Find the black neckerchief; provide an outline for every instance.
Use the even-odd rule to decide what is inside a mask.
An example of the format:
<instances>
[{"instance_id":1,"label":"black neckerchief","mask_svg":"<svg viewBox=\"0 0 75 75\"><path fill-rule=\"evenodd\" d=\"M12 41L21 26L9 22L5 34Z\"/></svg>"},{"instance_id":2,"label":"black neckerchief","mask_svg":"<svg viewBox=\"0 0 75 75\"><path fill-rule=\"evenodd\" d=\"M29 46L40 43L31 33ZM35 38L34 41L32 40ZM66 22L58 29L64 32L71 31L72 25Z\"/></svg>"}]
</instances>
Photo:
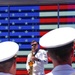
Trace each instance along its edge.
<instances>
[{"instance_id":1,"label":"black neckerchief","mask_svg":"<svg viewBox=\"0 0 75 75\"><path fill-rule=\"evenodd\" d=\"M35 52L34 56L38 53L39 49L38 48Z\"/></svg>"}]
</instances>

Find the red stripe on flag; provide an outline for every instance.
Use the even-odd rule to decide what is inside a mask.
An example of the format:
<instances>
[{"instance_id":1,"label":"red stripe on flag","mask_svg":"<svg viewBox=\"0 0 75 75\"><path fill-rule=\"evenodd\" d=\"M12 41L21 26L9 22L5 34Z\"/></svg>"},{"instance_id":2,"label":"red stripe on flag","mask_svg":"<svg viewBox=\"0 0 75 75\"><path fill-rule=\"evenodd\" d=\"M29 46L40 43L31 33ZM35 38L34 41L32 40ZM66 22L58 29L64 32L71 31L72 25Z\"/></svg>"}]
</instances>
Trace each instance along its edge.
<instances>
[{"instance_id":1,"label":"red stripe on flag","mask_svg":"<svg viewBox=\"0 0 75 75\"><path fill-rule=\"evenodd\" d=\"M42 36L48 32L49 31L40 31L40 36Z\"/></svg>"},{"instance_id":2,"label":"red stripe on flag","mask_svg":"<svg viewBox=\"0 0 75 75\"><path fill-rule=\"evenodd\" d=\"M17 63L19 62L20 63L25 62L26 64L27 58L28 57L19 57L16 59ZM51 62L52 62L50 58L51 57L48 57L48 61ZM41 48L43 48L42 46ZM75 59L75 58L74 57L74 59Z\"/></svg>"},{"instance_id":3,"label":"red stripe on flag","mask_svg":"<svg viewBox=\"0 0 75 75\"><path fill-rule=\"evenodd\" d=\"M18 62L26 62L27 61L27 57L17 57L16 60Z\"/></svg>"},{"instance_id":4,"label":"red stripe on flag","mask_svg":"<svg viewBox=\"0 0 75 75\"><path fill-rule=\"evenodd\" d=\"M17 70L16 73L16 75L28 75L28 74L27 70ZM49 73L51 70L45 70L45 74Z\"/></svg>"},{"instance_id":5,"label":"red stripe on flag","mask_svg":"<svg viewBox=\"0 0 75 75\"><path fill-rule=\"evenodd\" d=\"M58 6L56 5L47 5L43 6L40 6L40 10L58 10Z\"/></svg>"},{"instance_id":6,"label":"red stripe on flag","mask_svg":"<svg viewBox=\"0 0 75 75\"><path fill-rule=\"evenodd\" d=\"M27 75L28 74L27 70L17 70L16 73L16 75Z\"/></svg>"},{"instance_id":7,"label":"red stripe on flag","mask_svg":"<svg viewBox=\"0 0 75 75\"><path fill-rule=\"evenodd\" d=\"M59 7L60 9L64 10L67 9L65 10L70 9L75 9L75 5L71 4L73 5L60 5Z\"/></svg>"},{"instance_id":8,"label":"red stripe on flag","mask_svg":"<svg viewBox=\"0 0 75 75\"><path fill-rule=\"evenodd\" d=\"M41 18L40 21L40 23L57 23L58 22L58 18Z\"/></svg>"},{"instance_id":9,"label":"red stripe on flag","mask_svg":"<svg viewBox=\"0 0 75 75\"><path fill-rule=\"evenodd\" d=\"M75 55L73 58L72 56L72 61L75 62Z\"/></svg>"},{"instance_id":10,"label":"red stripe on flag","mask_svg":"<svg viewBox=\"0 0 75 75\"><path fill-rule=\"evenodd\" d=\"M26 64L27 58L28 57L17 57L16 59L17 63L19 62L22 63L20 62L25 62ZM48 59L50 63L51 61L50 56Z\"/></svg>"},{"instance_id":11,"label":"red stripe on flag","mask_svg":"<svg viewBox=\"0 0 75 75\"><path fill-rule=\"evenodd\" d=\"M49 73L50 72L52 71L50 70L45 70L45 74Z\"/></svg>"},{"instance_id":12,"label":"red stripe on flag","mask_svg":"<svg viewBox=\"0 0 75 75\"><path fill-rule=\"evenodd\" d=\"M75 22L75 18L60 18L60 22L63 22L61 23L66 22L66 23L69 22Z\"/></svg>"},{"instance_id":13,"label":"red stripe on flag","mask_svg":"<svg viewBox=\"0 0 75 75\"><path fill-rule=\"evenodd\" d=\"M16 59L17 63L19 62L20 63L25 62L26 64L27 58L25 57L19 57ZM52 62L50 58L51 57L48 57L48 61L51 62ZM43 48L42 46L41 48Z\"/></svg>"}]
</instances>

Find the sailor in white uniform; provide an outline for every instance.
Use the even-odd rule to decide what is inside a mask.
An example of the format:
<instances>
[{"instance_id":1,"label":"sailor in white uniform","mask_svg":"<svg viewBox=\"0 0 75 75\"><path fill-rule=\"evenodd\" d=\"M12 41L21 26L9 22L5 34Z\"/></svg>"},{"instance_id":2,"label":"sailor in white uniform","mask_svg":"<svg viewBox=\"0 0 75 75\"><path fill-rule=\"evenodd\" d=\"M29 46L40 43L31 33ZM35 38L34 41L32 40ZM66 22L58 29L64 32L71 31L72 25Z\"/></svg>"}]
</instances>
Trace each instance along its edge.
<instances>
[{"instance_id":1,"label":"sailor in white uniform","mask_svg":"<svg viewBox=\"0 0 75 75\"><path fill-rule=\"evenodd\" d=\"M74 47L75 33L75 28L69 27L62 27L60 28L55 29L51 31L50 31L40 38L40 42L39 40L40 45L48 49L48 53L53 63L54 67L54 69L50 72L47 74L45 75L71 75L74 71L75 73L75 69L72 68L72 58L74 54L74 49L73 45Z\"/></svg>"},{"instance_id":2,"label":"sailor in white uniform","mask_svg":"<svg viewBox=\"0 0 75 75\"><path fill-rule=\"evenodd\" d=\"M31 43L32 47L35 46L34 53L35 51L35 55L36 56L32 57L32 53L29 53L27 59L26 68L29 73L29 71L30 67L28 63L29 62L32 60L34 61L33 68L33 74L31 75L44 75L44 65L48 63L47 53L48 52L42 49L38 49L38 43L35 41L34 41Z\"/></svg>"},{"instance_id":3,"label":"sailor in white uniform","mask_svg":"<svg viewBox=\"0 0 75 75\"><path fill-rule=\"evenodd\" d=\"M19 45L17 43L10 41L4 41L6 42L1 42L0 45L0 75L16 75L16 59L17 55L16 55L19 49Z\"/></svg>"}]
</instances>

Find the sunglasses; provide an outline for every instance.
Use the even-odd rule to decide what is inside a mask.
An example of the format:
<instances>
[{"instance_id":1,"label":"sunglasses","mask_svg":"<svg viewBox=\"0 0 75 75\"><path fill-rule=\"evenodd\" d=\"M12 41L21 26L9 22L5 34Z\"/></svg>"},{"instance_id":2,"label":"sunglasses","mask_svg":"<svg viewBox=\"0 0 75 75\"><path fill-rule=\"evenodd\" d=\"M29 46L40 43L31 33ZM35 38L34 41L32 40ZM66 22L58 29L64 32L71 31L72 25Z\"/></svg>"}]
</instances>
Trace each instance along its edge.
<instances>
[{"instance_id":1,"label":"sunglasses","mask_svg":"<svg viewBox=\"0 0 75 75\"><path fill-rule=\"evenodd\" d=\"M30 46L36 46L38 44L33 44Z\"/></svg>"}]
</instances>

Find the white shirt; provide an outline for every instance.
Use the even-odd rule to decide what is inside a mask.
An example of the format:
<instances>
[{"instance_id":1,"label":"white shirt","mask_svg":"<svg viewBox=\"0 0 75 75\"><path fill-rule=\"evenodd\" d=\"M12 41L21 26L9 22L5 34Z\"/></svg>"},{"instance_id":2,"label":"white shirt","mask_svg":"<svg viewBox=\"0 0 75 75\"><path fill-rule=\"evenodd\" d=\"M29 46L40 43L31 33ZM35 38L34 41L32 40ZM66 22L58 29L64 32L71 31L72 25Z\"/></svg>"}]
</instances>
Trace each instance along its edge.
<instances>
[{"instance_id":1,"label":"white shirt","mask_svg":"<svg viewBox=\"0 0 75 75\"><path fill-rule=\"evenodd\" d=\"M74 71L75 73L75 69L73 69L70 65L66 64L67 65L60 65L55 67L50 73L46 74L47 75L69 75L73 73Z\"/></svg>"},{"instance_id":2,"label":"white shirt","mask_svg":"<svg viewBox=\"0 0 75 75\"><path fill-rule=\"evenodd\" d=\"M12 75L12 74L0 72L0 75Z\"/></svg>"},{"instance_id":3,"label":"white shirt","mask_svg":"<svg viewBox=\"0 0 75 75\"><path fill-rule=\"evenodd\" d=\"M43 73L44 74L44 64L47 64L48 63L48 58L47 58L47 51L41 49L40 48L36 55L35 55L36 58L40 59L40 61L35 61L35 63L33 64L33 72L35 73L36 72L36 73ZM28 57L27 57L26 69L28 70L29 68L28 62L30 62L31 59L31 53L28 55ZM40 74L39 75L40 75ZM42 74L41 75L42 75Z\"/></svg>"}]
</instances>

